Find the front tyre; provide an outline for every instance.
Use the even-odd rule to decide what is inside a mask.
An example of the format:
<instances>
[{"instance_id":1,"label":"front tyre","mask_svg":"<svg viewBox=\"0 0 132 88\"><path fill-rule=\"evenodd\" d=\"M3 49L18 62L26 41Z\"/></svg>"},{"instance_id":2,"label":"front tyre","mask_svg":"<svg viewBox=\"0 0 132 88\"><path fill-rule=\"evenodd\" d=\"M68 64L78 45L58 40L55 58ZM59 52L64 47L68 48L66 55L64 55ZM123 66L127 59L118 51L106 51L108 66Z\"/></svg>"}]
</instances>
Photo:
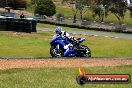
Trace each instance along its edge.
<instances>
[{"instance_id":1,"label":"front tyre","mask_svg":"<svg viewBox=\"0 0 132 88\"><path fill-rule=\"evenodd\" d=\"M63 57L63 52L61 48L60 48L58 52L57 51L55 47L53 46L51 46L50 51L51 56L54 57Z\"/></svg>"}]
</instances>

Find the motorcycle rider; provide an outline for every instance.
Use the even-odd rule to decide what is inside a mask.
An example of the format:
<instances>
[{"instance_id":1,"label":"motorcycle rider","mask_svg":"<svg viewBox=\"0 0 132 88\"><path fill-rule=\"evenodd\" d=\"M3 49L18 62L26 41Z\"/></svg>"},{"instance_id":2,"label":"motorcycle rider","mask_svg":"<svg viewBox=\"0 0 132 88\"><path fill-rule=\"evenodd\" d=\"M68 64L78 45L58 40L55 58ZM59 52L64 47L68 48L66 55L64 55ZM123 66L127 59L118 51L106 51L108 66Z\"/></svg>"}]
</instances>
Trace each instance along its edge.
<instances>
[{"instance_id":1,"label":"motorcycle rider","mask_svg":"<svg viewBox=\"0 0 132 88\"><path fill-rule=\"evenodd\" d=\"M60 54L61 50L59 44L56 46L56 54L58 57L62 55L61 54L63 55L63 53L65 57L66 56L72 51L69 51L73 49L72 47L77 44L78 44L78 39L75 38L71 36L70 35L68 32L64 31L63 32L61 27L57 27L55 30L57 38L58 37L63 38L64 41L62 42L66 42L64 43L67 45L63 46L64 51L65 49L66 51L65 50L64 52ZM78 46L74 47L74 50L75 52L78 48ZM74 56L74 54L71 54L71 56Z\"/></svg>"},{"instance_id":2,"label":"motorcycle rider","mask_svg":"<svg viewBox=\"0 0 132 88\"><path fill-rule=\"evenodd\" d=\"M66 41L65 42L69 43L69 40L71 42L75 42L77 39L75 37L71 36L70 35L67 31L63 31L61 27L57 27L55 30L57 36L62 38L66 38Z\"/></svg>"},{"instance_id":3,"label":"motorcycle rider","mask_svg":"<svg viewBox=\"0 0 132 88\"><path fill-rule=\"evenodd\" d=\"M55 30L57 36L61 38L64 38L65 41L64 42L68 45L64 46L64 49L67 49L70 44L68 43L75 41L75 38L71 36L70 35L68 32L64 31L63 32L61 27L57 27ZM67 50L65 54L69 52ZM57 54L58 56L60 55L58 54ZM59 52L58 50L57 53ZM59 48L58 47L58 49L59 49Z\"/></svg>"}]
</instances>

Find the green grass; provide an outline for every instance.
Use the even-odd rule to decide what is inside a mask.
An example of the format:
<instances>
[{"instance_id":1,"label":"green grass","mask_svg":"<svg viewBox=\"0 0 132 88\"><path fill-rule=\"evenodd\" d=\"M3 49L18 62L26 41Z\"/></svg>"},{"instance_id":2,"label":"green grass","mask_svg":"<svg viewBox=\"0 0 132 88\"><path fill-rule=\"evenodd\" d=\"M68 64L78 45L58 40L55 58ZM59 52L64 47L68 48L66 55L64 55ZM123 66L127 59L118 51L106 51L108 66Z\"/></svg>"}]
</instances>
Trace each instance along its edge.
<instances>
[{"instance_id":1,"label":"green grass","mask_svg":"<svg viewBox=\"0 0 132 88\"><path fill-rule=\"evenodd\" d=\"M60 13L64 14L64 15L67 19L69 17L73 17L72 14L72 10L68 8L64 8L60 6L57 6L56 9L57 13L56 14Z\"/></svg>"},{"instance_id":2,"label":"green grass","mask_svg":"<svg viewBox=\"0 0 132 88\"><path fill-rule=\"evenodd\" d=\"M106 33L119 34L124 34L124 33L110 32L101 31L91 30L81 29L77 28L73 28L60 26L63 30L72 31L85 32L94 32L98 33L96 32L101 33ZM59 26L47 24L42 24L38 23L37 26L39 28L50 28L48 29L55 30L58 26L59 28Z\"/></svg>"},{"instance_id":3,"label":"green grass","mask_svg":"<svg viewBox=\"0 0 132 88\"><path fill-rule=\"evenodd\" d=\"M36 34L24 34L16 35L15 33L11 32L0 32L0 56L49 56L49 49L50 45L49 44L50 40L49 42L50 38L50 33L48 32L44 33L46 32L39 32Z\"/></svg>"},{"instance_id":4,"label":"green grass","mask_svg":"<svg viewBox=\"0 0 132 88\"><path fill-rule=\"evenodd\" d=\"M54 34L55 33L51 32L38 31L38 33L26 34L20 34L18 35L13 32L0 32L0 56L40 56L49 57L50 55L49 51L50 47L50 40ZM75 35L71 35L77 37L82 37L86 38L86 42L82 43L84 44L91 48L92 52L92 57L132 57L132 41L128 39L117 39L113 38L95 37L89 36Z\"/></svg>"},{"instance_id":5,"label":"green grass","mask_svg":"<svg viewBox=\"0 0 132 88\"><path fill-rule=\"evenodd\" d=\"M87 84L83 86L78 85L76 82L76 76L78 73L78 68L44 68L24 69L18 68L20 69L14 69L0 70L0 88L83 88L81 87L86 88L131 88L132 84L132 83L128 84ZM88 67L90 68L85 67L86 70L88 74L128 74L132 75L131 69L132 71L132 66L122 66L120 67Z\"/></svg>"},{"instance_id":6,"label":"green grass","mask_svg":"<svg viewBox=\"0 0 132 88\"><path fill-rule=\"evenodd\" d=\"M88 38L87 36L87 40L88 42L83 43L88 46L92 49L92 55L95 57L132 57L132 56L130 56L132 48L131 45L132 44L131 40L119 39L107 38L97 37L99 38L95 37L90 37Z\"/></svg>"}]
</instances>

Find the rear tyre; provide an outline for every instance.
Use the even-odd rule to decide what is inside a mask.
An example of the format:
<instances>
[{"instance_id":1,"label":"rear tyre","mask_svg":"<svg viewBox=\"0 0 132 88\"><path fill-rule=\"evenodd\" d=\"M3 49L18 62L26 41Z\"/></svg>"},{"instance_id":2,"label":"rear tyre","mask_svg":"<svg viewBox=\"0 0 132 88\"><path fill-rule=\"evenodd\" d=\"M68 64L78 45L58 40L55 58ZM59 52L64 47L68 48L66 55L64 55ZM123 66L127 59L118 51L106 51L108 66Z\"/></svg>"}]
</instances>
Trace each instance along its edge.
<instances>
[{"instance_id":1,"label":"rear tyre","mask_svg":"<svg viewBox=\"0 0 132 88\"><path fill-rule=\"evenodd\" d=\"M82 45L81 45L84 50L83 57L91 57L91 52L90 48L86 47L88 46Z\"/></svg>"}]
</instances>

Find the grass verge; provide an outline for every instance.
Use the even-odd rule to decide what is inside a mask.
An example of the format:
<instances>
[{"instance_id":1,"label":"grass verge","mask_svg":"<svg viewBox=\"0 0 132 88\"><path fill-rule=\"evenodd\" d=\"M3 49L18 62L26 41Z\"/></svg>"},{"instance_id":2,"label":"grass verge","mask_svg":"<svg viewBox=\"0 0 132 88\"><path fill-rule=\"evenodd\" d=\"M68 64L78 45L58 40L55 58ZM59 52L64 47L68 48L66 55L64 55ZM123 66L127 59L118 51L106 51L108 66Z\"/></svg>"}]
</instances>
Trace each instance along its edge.
<instances>
[{"instance_id":1,"label":"grass verge","mask_svg":"<svg viewBox=\"0 0 132 88\"><path fill-rule=\"evenodd\" d=\"M53 32L38 31L38 33L27 34L23 33L17 34L14 32L0 32L0 56L39 56L50 57L49 48L50 50L50 40L54 34ZM78 37L76 38L82 37L86 38L86 42L82 43L88 46L92 51L92 57L125 57L132 57L132 41L128 39L117 39L113 38L95 37L91 36L75 35L71 35L76 37Z\"/></svg>"},{"instance_id":2,"label":"grass verge","mask_svg":"<svg viewBox=\"0 0 132 88\"><path fill-rule=\"evenodd\" d=\"M83 86L78 85L76 82L76 76L78 73L78 68L36 68L32 69L28 68L30 69L14 69L0 70L0 88L83 88L81 87L86 88L131 88L132 84L132 83L128 84L87 84ZM87 72L87 73L92 74L128 74L132 75L131 69L132 71L132 66L121 66L119 67L95 67L85 68Z\"/></svg>"}]
</instances>

